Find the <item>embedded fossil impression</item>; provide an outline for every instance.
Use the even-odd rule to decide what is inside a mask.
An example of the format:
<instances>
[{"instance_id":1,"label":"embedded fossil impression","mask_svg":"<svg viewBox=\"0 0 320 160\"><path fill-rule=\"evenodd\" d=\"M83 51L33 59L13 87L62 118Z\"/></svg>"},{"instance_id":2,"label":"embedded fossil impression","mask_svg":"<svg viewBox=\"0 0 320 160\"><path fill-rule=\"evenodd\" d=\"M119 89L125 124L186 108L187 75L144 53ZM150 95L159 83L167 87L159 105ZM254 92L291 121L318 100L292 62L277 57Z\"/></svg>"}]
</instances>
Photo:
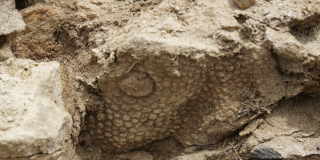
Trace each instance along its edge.
<instances>
[{"instance_id":1,"label":"embedded fossil impression","mask_svg":"<svg viewBox=\"0 0 320 160\"><path fill-rule=\"evenodd\" d=\"M98 95L104 100L105 104L97 107L87 114L86 121L86 133L90 143L100 147L105 152L116 152L127 151L167 137L173 137L181 142L185 146L215 144L264 112L270 112L270 107L284 97L289 98L301 93L304 88L318 83L300 72L308 70L317 75L317 71L310 69L315 58L305 53L302 45L289 33L280 33L253 20L248 20L241 24L232 16L221 17L219 10L212 10L211 3L219 2L206 2L204 9L191 12L189 16L180 19L172 17L146 21L149 17L141 17L133 26L126 28L118 34L114 41L107 42L105 48L106 52L115 53L116 64L108 66L97 78L99 89ZM291 64L304 66L295 73L300 73L294 78L285 71ZM199 14L207 15L203 19L189 18ZM247 44L245 36L250 36L253 43ZM257 30L256 35L247 34L251 30ZM217 29L203 26L211 26L218 25ZM279 61L285 61L289 62L285 66ZM230 23L225 23L225 19L230 19ZM216 19L208 21L213 15Z\"/></svg>"},{"instance_id":2,"label":"embedded fossil impression","mask_svg":"<svg viewBox=\"0 0 320 160\"><path fill-rule=\"evenodd\" d=\"M138 36L131 39L133 41L139 41L143 47L144 52L133 52L135 46L128 41L129 46L124 45L122 50L117 53L119 64L99 79L100 94L104 99L107 105L98 109L87 116L88 126L93 142L107 152L115 152L132 149L169 136L175 136L183 145L199 145L216 143L227 135L237 129L260 112L260 107L268 106L272 100L267 94L268 90L261 91L260 88L264 88L279 82L265 82L260 76L274 71L276 63L267 50L263 50L259 53L242 53L234 57L197 57L174 53L167 53L160 50L163 54L154 54L151 49L156 45L164 46L169 44L159 41L155 42ZM195 45L187 49L177 45L172 45L173 48L183 48L179 53L188 52L192 55L199 51ZM279 94L284 94L279 86Z\"/></svg>"}]
</instances>

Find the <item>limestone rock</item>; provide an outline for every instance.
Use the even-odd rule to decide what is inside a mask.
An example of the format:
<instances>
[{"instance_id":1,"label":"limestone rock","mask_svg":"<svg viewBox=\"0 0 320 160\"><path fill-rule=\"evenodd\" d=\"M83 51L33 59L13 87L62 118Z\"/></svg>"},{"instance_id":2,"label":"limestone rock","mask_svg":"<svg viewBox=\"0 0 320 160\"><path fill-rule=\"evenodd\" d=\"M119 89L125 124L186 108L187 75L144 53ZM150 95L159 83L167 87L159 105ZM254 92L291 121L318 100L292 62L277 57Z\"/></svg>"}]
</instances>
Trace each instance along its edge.
<instances>
[{"instance_id":1,"label":"limestone rock","mask_svg":"<svg viewBox=\"0 0 320 160\"><path fill-rule=\"evenodd\" d=\"M29 60L13 59L12 58L0 63L0 111L0 158L27 157L37 154L55 154L61 151L65 141L68 137L72 122L71 117L64 107L64 103L62 100L62 93L61 68L58 62L39 63Z\"/></svg>"},{"instance_id":2,"label":"limestone rock","mask_svg":"<svg viewBox=\"0 0 320 160\"><path fill-rule=\"evenodd\" d=\"M242 9L244 9L248 8L256 3L256 0L234 0L238 6Z\"/></svg>"},{"instance_id":3,"label":"limestone rock","mask_svg":"<svg viewBox=\"0 0 320 160\"><path fill-rule=\"evenodd\" d=\"M20 31L24 29L26 25L25 24L22 17L18 11L18 10L15 9L15 1L13 0L6 0L0 2L0 36L3 35L7 35L15 31Z\"/></svg>"},{"instance_id":4,"label":"limestone rock","mask_svg":"<svg viewBox=\"0 0 320 160\"><path fill-rule=\"evenodd\" d=\"M312 156L320 158L319 145L320 139L318 138L320 134L318 122L319 120L319 97L298 96L300 100L293 99L282 101L272 114L268 115L265 120L258 129L254 130L244 145L241 151L242 153L249 152L249 156L252 157L264 159L289 159Z\"/></svg>"},{"instance_id":5,"label":"limestone rock","mask_svg":"<svg viewBox=\"0 0 320 160\"><path fill-rule=\"evenodd\" d=\"M266 32L266 37L270 42L275 52L281 57L285 58L289 60L296 61L302 61L306 60L308 56L306 51L301 43L295 39L295 38L292 34L288 33L279 33L272 29L268 29Z\"/></svg>"},{"instance_id":6,"label":"limestone rock","mask_svg":"<svg viewBox=\"0 0 320 160\"><path fill-rule=\"evenodd\" d=\"M254 147L251 152L253 154L258 158L265 159L292 159L292 157L306 157L312 155L319 158L319 152L318 148L317 148L320 142L320 138L308 138L298 139L291 137L282 136L280 137L276 137L273 139L269 141Z\"/></svg>"},{"instance_id":7,"label":"limestone rock","mask_svg":"<svg viewBox=\"0 0 320 160\"><path fill-rule=\"evenodd\" d=\"M20 11L26 24L26 29L20 32L14 36L20 37L14 39L11 45L12 51L15 52L16 56L20 58L40 59L51 56L59 49L55 45L58 38L57 31L58 26L61 16L56 10L51 7L45 6L35 5L37 6L31 6Z\"/></svg>"}]
</instances>

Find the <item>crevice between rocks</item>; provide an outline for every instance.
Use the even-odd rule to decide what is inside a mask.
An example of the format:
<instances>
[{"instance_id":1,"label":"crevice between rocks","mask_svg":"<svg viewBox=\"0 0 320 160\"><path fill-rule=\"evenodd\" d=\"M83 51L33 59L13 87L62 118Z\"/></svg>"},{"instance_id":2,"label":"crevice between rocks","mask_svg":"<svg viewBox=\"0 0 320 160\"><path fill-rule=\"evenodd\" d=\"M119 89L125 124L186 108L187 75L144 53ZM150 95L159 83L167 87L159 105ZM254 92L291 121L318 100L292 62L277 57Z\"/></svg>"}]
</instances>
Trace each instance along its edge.
<instances>
[{"instance_id":1,"label":"crevice between rocks","mask_svg":"<svg viewBox=\"0 0 320 160\"><path fill-rule=\"evenodd\" d=\"M0 50L1 50L6 42L6 35L0 35Z\"/></svg>"},{"instance_id":2,"label":"crevice between rocks","mask_svg":"<svg viewBox=\"0 0 320 160\"><path fill-rule=\"evenodd\" d=\"M15 0L16 8L16 9L20 10L26 8L35 4L38 3L45 2L42 0Z\"/></svg>"}]
</instances>

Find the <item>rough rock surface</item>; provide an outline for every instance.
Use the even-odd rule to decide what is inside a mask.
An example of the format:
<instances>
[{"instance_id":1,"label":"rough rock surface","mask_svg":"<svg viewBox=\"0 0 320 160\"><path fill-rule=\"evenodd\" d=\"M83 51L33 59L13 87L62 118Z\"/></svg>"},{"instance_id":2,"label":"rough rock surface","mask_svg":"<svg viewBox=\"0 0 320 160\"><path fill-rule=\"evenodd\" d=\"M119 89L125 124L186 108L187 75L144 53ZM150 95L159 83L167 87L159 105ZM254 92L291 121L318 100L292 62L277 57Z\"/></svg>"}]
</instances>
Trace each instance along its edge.
<instances>
[{"instance_id":1,"label":"rough rock surface","mask_svg":"<svg viewBox=\"0 0 320 160\"><path fill-rule=\"evenodd\" d=\"M127 26L110 40L101 51L109 55L109 59L101 64L105 69L97 78L100 94L106 103L87 116L87 128L90 132L93 142L101 146L104 151L119 151L131 149L142 146L152 141L174 136L184 145L206 145L216 143L235 131L267 109L267 107L280 100L284 97L292 97L303 91L304 87L319 83L306 75L300 76L306 83L286 82L281 72L288 74L304 73L313 65L317 57L307 54L302 44L289 33L279 33L265 25L248 20L242 27L233 16L233 10L227 8L229 2L198 1L197 5L186 13L177 16L175 12L168 11L156 19L153 18L162 10L166 10L168 6L172 6L174 2L165 1L160 5L158 10L151 11L147 14L142 15L135 21L131 25ZM255 40L261 43L252 43L243 35L247 27L258 27L258 33L264 34L264 39ZM277 67L279 61L286 61L280 64L282 71L280 72ZM292 70L292 65L298 65L297 70ZM294 85L291 90L290 85Z\"/></svg>"},{"instance_id":2,"label":"rough rock surface","mask_svg":"<svg viewBox=\"0 0 320 160\"><path fill-rule=\"evenodd\" d=\"M62 99L62 92L63 88L61 80L61 67L58 62L38 63L30 60L12 59L12 58L0 63L0 118L0 158L27 157L37 154L56 154L62 151L65 141L69 137L72 121L64 106Z\"/></svg>"},{"instance_id":3,"label":"rough rock surface","mask_svg":"<svg viewBox=\"0 0 320 160\"><path fill-rule=\"evenodd\" d=\"M55 45L58 37L57 29L61 16L56 10L51 7L43 6L32 6L19 11L23 17L23 19L26 24L26 29L22 31L15 35L20 38L15 38L11 45L12 50L16 56L21 58L40 59L52 56L56 51L58 49Z\"/></svg>"},{"instance_id":4,"label":"rough rock surface","mask_svg":"<svg viewBox=\"0 0 320 160\"><path fill-rule=\"evenodd\" d=\"M310 159L319 159L319 134L317 112L317 99L320 94L319 80L320 70L319 44L320 40L320 1L290 0L229 0L225 1L201 0L127 0L123 1L105 0L22 0L15 6L23 16L27 29L0 37L0 59L4 64L11 58L33 59L39 62L57 61L66 68L63 71L70 83L69 90L63 90L62 99L64 106L72 117L72 125L66 143L61 152L61 159L149 159Z\"/></svg>"},{"instance_id":5,"label":"rough rock surface","mask_svg":"<svg viewBox=\"0 0 320 160\"><path fill-rule=\"evenodd\" d=\"M282 101L272 114L268 115L260 127L253 132L243 146L243 152L247 153L250 149L251 156L256 158L267 159L289 159L313 156L318 155L318 157L320 152L319 149L320 142L319 135L319 125L317 125L320 113L319 106L319 97L298 96L299 100L293 99Z\"/></svg>"},{"instance_id":6,"label":"rough rock surface","mask_svg":"<svg viewBox=\"0 0 320 160\"><path fill-rule=\"evenodd\" d=\"M4 0L0 2L0 36L3 35L7 35L15 31L20 31L24 29L25 28L25 24L23 20L21 15L19 14L18 10L15 9L15 1L13 0Z\"/></svg>"}]
</instances>

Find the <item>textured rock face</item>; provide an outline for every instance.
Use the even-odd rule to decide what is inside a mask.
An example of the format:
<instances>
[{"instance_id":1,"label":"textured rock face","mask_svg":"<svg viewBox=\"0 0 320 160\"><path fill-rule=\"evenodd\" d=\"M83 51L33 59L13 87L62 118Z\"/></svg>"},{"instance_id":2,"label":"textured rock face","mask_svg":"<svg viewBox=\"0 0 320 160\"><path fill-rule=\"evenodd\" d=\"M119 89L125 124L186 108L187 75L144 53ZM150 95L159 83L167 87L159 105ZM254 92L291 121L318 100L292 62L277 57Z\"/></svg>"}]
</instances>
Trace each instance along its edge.
<instances>
[{"instance_id":1,"label":"textured rock face","mask_svg":"<svg viewBox=\"0 0 320 160\"><path fill-rule=\"evenodd\" d=\"M15 31L20 31L24 29L25 28L25 24L23 20L21 15L19 14L18 10L15 9L15 1L13 0L5 0L0 2L0 36L3 35L7 35Z\"/></svg>"},{"instance_id":2,"label":"textured rock face","mask_svg":"<svg viewBox=\"0 0 320 160\"><path fill-rule=\"evenodd\" d=\"M199 145L214 144L242 126L257 115L268 106L279 100L285 95L285 84L276 68L277 63L269 50L256 45L246 46L236 29L228 31L219 30L219 28L240 28L236 20L227 14L230 10L226 10L225 17L211 21L203 21L213 17L218 17L223 10L212 10L210 6L218 5L218 3L206 2L199 2L202 10L193 10L182 16L182 22L168 13L168 18L161 18L156 20L149 20L152 14L141 17L140 22L148 20L141 29L133 26L127 36L120 36L114 39L123 39L122 43L117 41L116 64L105 71L98 81L102 96L107 104L99 109L92 115L88 115L87 119L94 143L98 142L105 151L118 151L135 148L156 140L171 136L175 136L183 145ZM204 16L198 19L194 19L196 14L209 13L208 17ZM230 19L229 23L225 23L225 19ZM211 26L211 28L205 28L201 26ZM111 43L107 50L113 47ZM213 36L212 32L217 32ZM201 35L205 33L210 35ZM202 37L211 37L206 39Z\"/></svg>"},{"instance_id":3,"label":"textured rock face","mask_svg":"<svg viewBox=\"0 0 320 160\"><path fill-rule=\"evenodd\" d=\"M199 48L195 45L177 44L178 42L167 43L161 39L153 39L146 36L136 36L127 40L125 44L118 50L118 59L119 65L99 82L102 95L109 104L100 114L107 119L96 119L98 128L101 125L101 131L106 130L97 135L97 139L100 135L106 137L109 133L106 128L110 128L111 133L109 141L117 147L131 148L135 146L172 135L177 137L184 145L199 145L215 143L248 121L252 117L259 112L259 108L270 103L273 99L277 100L284 95L284 89L274 88L281 91L279 97L261 97L267 91L259 88L271 88L272 83L261 83L265 80L259 77L261 73L255 72L258 68L266 73L276 71L274 67L269 70L268 65L276 65L275 61L270 57L270 53L256 55L254 62L252 55L244 53L233 58L204 56L216 54L208 48ZM135 89L135 95L142 95L140 91L145 91L144 97L133 96L122 88L129 89L138 82L122 83L131 79L140 80L133 75L144 74L148 80L141 81L145 89ZM262 59L270 59L269 63L261 64ZM132 147L128 145L128 141L132 141ZM280 82L280 78L273 77ZM107 127L102 123L106 121ZM149 84L155 85L149 87Z\"/></svg>"},{"instance_id":4,"label":"textured rock face","mask_svg":"<svg viewBox=\"0 0 320 160\"><path fill-rule=\"evenodd\" d=\"M15 52L16 56L20 58L40 59L51 56L58 50L54 46L57 40L57 30L60 18L61 18L60 14L56 10L51 7L43 6L32 6L19 11L23 17L23 19L26 24L26 29L20 32L14 36L20 37L15 39L11 45L12 51Z\"/></svg>"},{"instance_id":5,"label":"textured rock face","mask_svg":"<svg viewBox=\"0 0 320 160\"><path fill-rule=\"evenodd\" d=\"M103 0L25 0L16 5L26 24L25 30L14 29L10 30L10 35L0 35L0 62L0 89L1 93L0 114L0 158L14 157L28 159L45 159L49 154L55 160L61 153L64 159L229 159L313 159L319 159L318 98L320 94L319 80L320 70L319 44L320 40L320 1L290 0L229 0L225 1L201 0L129 0L125 1ZM71 90L62 92L59 65L57 61L65 66ZM18 13L14 8L13 1L8 0L0 3L6 5L5 9ZM36 59L39 63L28 60L11 60L15 58ZM62 148L64 139L69 146L66 152ZM70 118L64 108L72 115L72 127ZM18 139L7 135L22 137ZM76 148L76 155L71 151ZM135 151L127 153L131 148Z\"/></svg>"},{"instance_id":6,"label":"textured rock face","mask_svg":"<svg viewBox=\"0 0 320 160\"><path fill-rule=\"evenodd\" d=\"M72 122L71 118L65 109L62 99L62 87L60 66L58 62L40 63L36 63L30 60L13 59L9 59L0 63L0 102L1 100L0 109L0 158L21 157L26 157L41 153L46 154L53 154L61 151L65 141L68 137Z\"/></svg>"},{"instance_id":7,"label":"textured rock face","mask_svg":"<svg viewBox=\"0 0 320 160\"><path fill-rule=\"evenodd\" d=\"M290 159L315 155L319 155L319 146L320 142L319 135L319 125L316 124L319 119L319 97L298 96L301 100L297 101L293 99L281 102L271 115L267 116L267 117L257 130L256 129L244 144L242 152L250 152L252 157L264 159Z\"/></svg>"},{"instance_id":8,"label":"textured rock face","mask_svg":"<svg viewBox=\"0 0 320 160\"><path fill-rule=\"evenodd\" d=\"M203 145L214 144L232 133L263 112L268 111L270 106L285 97L289 98L302 92L306 88L319 83L305 74L316 75L318 71L308 73L318 60L317 56L309 54L303 46L292 34L274 31L272 23L265 25L251 19L243 22L231 16L234 11L225 8L229 2L216 2L200 1L196 4L200 7L177 16L171 12L163 12L163 17L156 19L152 18L159 10L152 11L142 16L117 34L106 44L103 50L110 55L105 71L97 78L101 97L105 100L106 104L97 108L93 113L87 115L87 128L90 132L92 143L100 146L107 152L115 152L132 149L169 136L174 136L184 145ZM174 8L173 3L166 1L158 8L163 9L169 6ZM297 81L290 77L290 74L302 74ZM250 15L250 11L237 11L238 15ZM294 24L294 18L288 20L287 24ZM287 27L279 27L285 31ZM250 130L245 134L249 134L254 130ZM212 6L218 8L213 10ZM280 65L280 70L276 67Z\"/></svg>"}]
</instances>

